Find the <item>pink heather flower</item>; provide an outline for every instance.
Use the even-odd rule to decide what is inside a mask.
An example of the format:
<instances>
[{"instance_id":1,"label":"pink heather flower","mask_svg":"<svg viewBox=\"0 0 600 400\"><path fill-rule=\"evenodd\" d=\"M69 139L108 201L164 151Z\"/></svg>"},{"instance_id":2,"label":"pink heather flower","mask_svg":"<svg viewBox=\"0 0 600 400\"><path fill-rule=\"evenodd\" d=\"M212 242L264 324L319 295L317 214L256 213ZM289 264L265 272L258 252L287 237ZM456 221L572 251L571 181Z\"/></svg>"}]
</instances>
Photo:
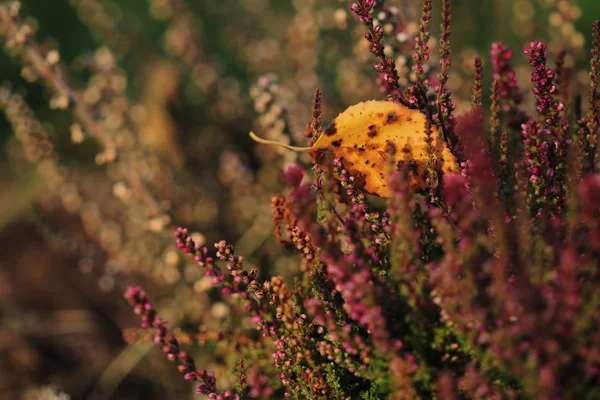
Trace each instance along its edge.
<instances>
[{"instance_id":1,"label":"pink heather flower","mask_svg":"<svg viewBox=\"0 0 600 400\"><path fill-rule=\"evenodd\" d=\"M295 188L299 186L304 176L304 170L301 166L297 165L290 165L285 171L282 176L284 183L288 186Z\"/></svg>"}]
</instances>

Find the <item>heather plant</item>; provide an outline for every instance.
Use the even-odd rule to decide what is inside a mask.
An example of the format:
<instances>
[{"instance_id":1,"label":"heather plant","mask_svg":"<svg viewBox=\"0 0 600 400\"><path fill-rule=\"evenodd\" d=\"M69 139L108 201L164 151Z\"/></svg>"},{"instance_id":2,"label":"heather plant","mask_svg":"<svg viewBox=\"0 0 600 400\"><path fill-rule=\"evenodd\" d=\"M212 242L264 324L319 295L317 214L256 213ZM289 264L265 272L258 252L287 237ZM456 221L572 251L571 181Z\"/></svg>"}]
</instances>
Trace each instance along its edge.
<instances>
[{"instance_id":1,"label":"heather plant","mask_svg":"<svg viewBox=\"0 0 600 400\"><path fill-rule=\"evenodd\" d=\"M551 46L535 40L519 51L527 61L527 80L520 80L514 47L495 41L488 54L469 58L472 82L453 92L453 78L464 75L452 45L452 21L458 10L450 0L414 2L402 8L374 0L357 0L346 7L355 23L338 13L336 20L363 32L355 48L368 50L375 75L370 84L384 99L421 116L425 122L413 134L425 153L394 164L396 154L410 154L410 142L393 142L378 154L386 163L388 200L364 193L365 181L379 181L374 169L361 176L353 175L348 157L332 148L305 155L258 145L260 168L256 174L241 154L207 143L223 187L230 188L232 198L225 211L210 198L216 188L182 173L186 156L165 105L175 91L180 70L189 75L190 92L228 126L233 126L244 102L238 88L199 44L195 14L180 0L149 1L152 15L167 22L164 46L173 59L149 69L161 85L146 85L140 103L129 97L126 74L119 66L129 55L128 27L118 19L118 9L96 1L71 0L106 46L76 61L77 67L91 77L83 88L77 87L60 61L59 50L38 44L32 27L21 17L20 2L0 3L0 26L8 51L22 63L24 78L45 83L54 95L50 107L68 110L74 117L69 133L76 144L94 138L98 171L83 173L65 163L51 136L19 92L7 86L0 91L0 103L22 149L22 161L38 165L48 191L57 186L62 207L81 218L86 235L100 246L80 245L87 253L91 247L105 255L112 286L116 285L141 321L140 329L125 329L124 338L131 343L155 342L185 381L193 381L198 394L214 399L285 398L336 399L531 399L595 398L600 395L600 297L597 285L600 259L600 160L599 143L600 21L594 22L587 92L583 90L572 58L579 52L577 33L552 39ZM314 145L322 135L345 135L335 124L324 126L324 110L330 109L327 84L319 89L312 73L318 29L317 6L310 2L294 17L292 30L312 33L287 38L287 45L307 50L278 60L291 74L287 76L264 75L249 89L259 128L267 139L289 145ZM207 246L207 236L218 232L214 219L241 224L247 229L235 246L223 239ZM566 1L549 4L551 18L571 23L577 17ZM340 61L341 83L361 81L368 74ZM445 170L439 143L442 139L456 161L457 171ZM248 63L251 70L275 55L267 49ZM123 268L132 275L126 279L145 282L125 288L117 271ZM293 129L299 115L312 116L303 130ZM152 302L147 292L174 299L172 303ZM209 169L211 164L196 153L195 165ZM439 14L439 38L433 39L432 23ZM416 171L422 171L420 187L409 184ZM265 30L277 17L264 10ZM348 98L363 101L360 87ZM286 108L284 98L298 97ZM293 86L299 76L306 86ZM197 233L206 225L212 234ZM52 209L47 198L40 208ZM359 53L359 66L368 52Z\"/></svg>"},{"instance_id":2,"label":"heather plant","mask_svg":"<svg viewBox=\"0 0 600 400\"><path fill-rule=\"evenodd\" d=\"M523 96L511 65L512 52L499 41L492 46L492 105L489 113L482 109L482 59L476 59L472 109L456 116L451 92L445 88L450 68L450 1L443 1L439 74L426 74L432 3L425 0L414 52L415 83L401 88L395 63L385 56L381 25L375 26L371 14L376 2L365 0L351 4L351 9L367 28L366 39L378 60L373 69L381 73L388 99L419 110L428 116L424 134L432 155L426 163L428 189L423 194L410 191L408 171L401 167L390 178L391 194L386 210L372 207L345 168L343 158L335 158L327 171L316 165L312 169L314 178L306 182L301 166L289 166L282 179L291 187L286 195L275 196L272 202L276 236L281 245L297 251L303 262L302 274L286 284L280 276L260 281L256 270L243 268L244 259L226 242L215 243L216 258L209 256L209 248L194 242L185 228L176 230L177 246L196 260L222 292L239 300L263 334L255 339L271 350L275 369L271 382L276 392L292 398L593 398L598 395L598 304L595 272L598 267L597 220L599 180L597 174L597 91L600 36L600 22L595 23L587 110L569 103L569 72L564 65L565 52L560 55L555 69L548 66L547 45L534 41L523 51L529 61L535 108L532 114L521 108ZM142 327L156 329L155 338L170 359L179 358L186 379L200 381L197 391L213 398L246 398L254 385L239 370L237 391L217 389L214 376L194 367L179 350L176 339L165 335L165 326L140 288L129 288L125 296L142 318ZM435 163L430 136L433 125L443 132L463 168L462 173L441 175ZM321 92L316 93L311 129L313 139L321 135ZM245 365L253 365L252 356L241 357Z\"/></svg>"}]
</instances>

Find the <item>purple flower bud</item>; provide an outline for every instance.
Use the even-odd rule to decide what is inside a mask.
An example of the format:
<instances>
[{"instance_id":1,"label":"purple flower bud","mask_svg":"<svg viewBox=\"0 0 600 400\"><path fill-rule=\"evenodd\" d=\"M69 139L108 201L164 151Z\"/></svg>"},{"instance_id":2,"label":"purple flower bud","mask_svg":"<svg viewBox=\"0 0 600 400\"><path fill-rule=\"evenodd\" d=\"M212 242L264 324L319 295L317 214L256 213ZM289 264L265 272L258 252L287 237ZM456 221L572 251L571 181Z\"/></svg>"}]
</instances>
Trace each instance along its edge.
<instances>
[{"instance_id":1,"label":"purple flower bud","mask_svg":"<svg viewBox=\"0 0 600 400\"><path fill-rule=\"evenodd\" d=\"M297 165L292 165L287 168L282 177L285 184L291 187L295 188L299 186L304 176L304 170L301 166Z\"/></svg>"},{"instance_id":2,"label":"purple flower bud","mask_svg":"<svg viewBox=\"0 0 600 400\"><path fill-rule=\"evenodd\" d=\"M187 380L195 380L196 378L196 374L192 372L188 373L187 372L184 376L184 379Z\"/></svg>"}]
</instances>

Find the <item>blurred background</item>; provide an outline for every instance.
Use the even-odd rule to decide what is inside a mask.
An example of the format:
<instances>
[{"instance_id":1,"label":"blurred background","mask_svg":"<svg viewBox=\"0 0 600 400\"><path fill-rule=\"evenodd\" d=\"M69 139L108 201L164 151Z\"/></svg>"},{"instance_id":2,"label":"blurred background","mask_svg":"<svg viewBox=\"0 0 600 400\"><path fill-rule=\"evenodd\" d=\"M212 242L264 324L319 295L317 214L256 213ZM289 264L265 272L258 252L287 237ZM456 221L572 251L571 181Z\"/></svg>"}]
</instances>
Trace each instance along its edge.
<instances>
[{"instance_id":1,"label":"blurred background","mask_svg":"<svg viewBox=\"0 0 600 400\"><path fill-rule=\"evenodd\" d=\"M191 345L199 367L215 369L222 377L220 384L229 385L236 361L227 347L210 341L213 336L251 328L249 317L215 292L199 267L180 257L171 234L174 223L190 228L198 242L210 244L224 238L246 259L246 268L258 268L264 276L292 276L303 266L293 253L280 249L272 235L270 198L282 191L281 172L288 165L310 161L296 154L256 145L247 137L250 129L269 139L306 145L305 128L311 117L313 96L317 87L323 90L323 110L326 123L351 104L381 96L363 28L349 11L347 0L26 0L21 3L22 23L29 27L43 54L65 71L64 81L79 94L106 134L117 142L123 156L114 162L65 108L65 99L54 94L36 78L37 73L9 48L0 55L0 224L0 398L58 399L181 399L194 396L192 388L136 328L138 321L121 297L126 284L140 284L150 293L162 315L180 328L181 340ZM598 0L453 0L452 65L449 86L460 111L468 108L475 55L484 58L484 76L490 79L489 50L493 41L502 41L514 51L517 77L524 91L528 89L530 72L522 51L533 38L547 42L553 60L562 48L569 50L564 62L578 79L573 91L585 93L592 22L600 17ZM410 60L422 2L415 0L388 0L375 17L384 25L389 55L395 59L404 85L411 81ZM127 178L140 176L171 216L155 215L140 201ZM431 48L430 77L435 78L441 1L434 1ZM249 366L249 378L260 380L262 365Z\"/></svg>"}]
</instances>

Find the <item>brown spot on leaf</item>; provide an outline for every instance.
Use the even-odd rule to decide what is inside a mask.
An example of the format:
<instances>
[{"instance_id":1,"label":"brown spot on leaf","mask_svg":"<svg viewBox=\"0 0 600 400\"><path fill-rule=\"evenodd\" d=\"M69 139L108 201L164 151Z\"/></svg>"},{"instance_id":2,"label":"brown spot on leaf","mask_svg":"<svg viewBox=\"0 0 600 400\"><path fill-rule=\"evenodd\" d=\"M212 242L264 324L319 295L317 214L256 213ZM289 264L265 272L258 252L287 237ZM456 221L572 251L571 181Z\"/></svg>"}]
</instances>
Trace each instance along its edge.
<instances>
[{"instance_id":1,"label":"brown spot on leaf","mask_svg":"<svg viewBox=\"0 0 600 400\"><path fill-rule=\"evenodd\" d=\"M331 136L336 134L337 133L337 129L335 121L324 131L324 132L326 136Z\"/></svg>"},{"instance_id":2,"label":"brown spot on leaf","mask_svg":"<svg viewBox=\"0 0 600 400\"><path fill-rule=\"evenodd\" d=\"M355 176L355 180L354 182L357 188L364 190L366 183L367 178L366 174L362 174L358 173L360 174L352 175Z\"/></svg>"},{"instance_id":3,"label":"brown spot on leaf","mask_svg":"<svg viewBox=\"0 0 600 400\"><path fill-rule=\"evenodd\" d=\"M415 174L415 175L418 174L418 166L419 166L417 162L412 160L408 162L408 167L409 171Z\"/></svg>"},{"instance_id":4,"label":"brown spot on leaf","mask_svg":"<svg viewBox=\"0 0 600 400\"><path fill-rule=\"evenodd\" d=\"M418 175L418 163L412 160L407 161L405 160L399 160L396 165L397 169L400 171L404 170L408 172L410 173L408 174Z\"/></svg>"},{"instance_id":5,"label":"brown spot on leaf","mask_svg":"<svg viewBox=\"0 0 600 400\"><path fill-rule=\"evenodd\" d=\"M369 130L367 133L368 137L373 138L377 136L378 134L378 132L376 128L375 129L375 125L368 126Z\"/></svg>"},{"instance_id":6,"label":"brown spot on leaf","mask_svg":"<svg viewBox=\"0 0 600 400\"><path fill-rule=\"evenodd\" d=\"M392 111L393 112L389 112L386 119L385 125L388 125L398 121L398 117L396 113Z\"/></svg>"}]
</instances>

